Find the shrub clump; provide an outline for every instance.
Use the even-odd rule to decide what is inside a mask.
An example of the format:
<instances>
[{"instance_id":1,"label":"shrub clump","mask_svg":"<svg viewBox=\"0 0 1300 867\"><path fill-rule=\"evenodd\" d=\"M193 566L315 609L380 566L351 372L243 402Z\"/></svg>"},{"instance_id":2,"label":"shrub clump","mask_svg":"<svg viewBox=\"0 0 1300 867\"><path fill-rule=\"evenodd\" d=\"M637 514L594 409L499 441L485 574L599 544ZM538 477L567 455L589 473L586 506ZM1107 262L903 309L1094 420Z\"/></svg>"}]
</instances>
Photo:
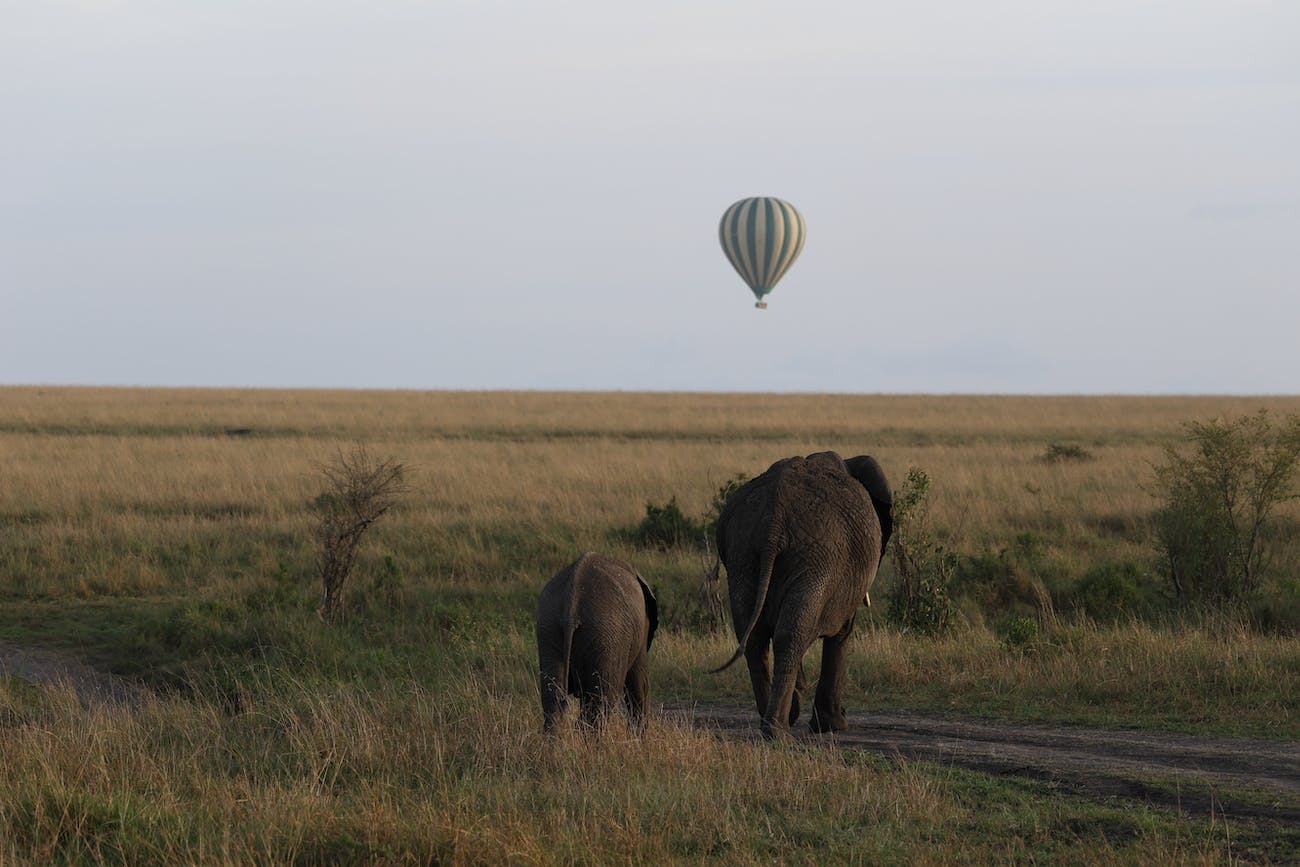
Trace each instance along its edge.
<instances>
[{"instance_id":1,"label":"shrub clump","mask_svg":"<svg viewBox=\"0 0 1300 867\"><path fill-rule=\"evenodd\" d=\"M1050 464L1066 462L1079 462L1092 460L1095 456L1080 445L1069 443L1050 443L1040 457L1041 461Z\"/></svg>"},{"instance_id":2,"label":"shrub clump","mask_svg":"<svg viewBox=\"0 0 1300 867\"><path fill-rule=\"evenodd\" d=\"M956 623L956 609L949 592L950 581L959 564L957 555L940 544L930 525L928 497L930 482L927 472L918 467L910 467L903 485L893 493L893 533L890 540L889 550L898 579L890 598L886 613L887 619L907 632L938 636L949 631Z\"/></svg>"},{"instance_id":3,"label":"shrub clump","mask_svg":"<svg viewBox=\"0 0 1300 867\"><path fill-rule=\"evenodd\" d=\"M1155 467L1155 493L1163 500L1154 517L1157 546L1163 556L1173 588L1181 600L1217 607L1230 602L1249 600L1259 589L1260 576L1271 553L1265 524L1277 506L1296 497L1295 480L1300 459L1300 416L1292 415L1276 427L1266 409L1231 421L1217 419L1184 423L1184 443L1192 448L1185 455L1172 445L1165 446L1165 463Z\"/></svg>"},{"instance_id":4,"label":"shrub clump","mask_svg":"<svg viewBox=\"0 0 1300 867\"><path fill-rule=\"evenodd\" d=\"M629 534L633 543L639 546L664 549L678 547L695 547L708 548L715 533L721 513L729 497L749 479L744 473L738 473L719 487L713 496L708 510L698 519L686 515L678 505L675 495L666 503L662 505L646 502L645 518Z\"/></svg>"},{"instance_id":5,"label":"shrub clump","mask_svg":"<svg viewBox=\"0 0 1300 867\"><path fill-rule=\"evenodd\" d=\"M702 522L691 518L682 512L674 496L666 503L662 505L647 502L645 509L645 517L632 533L632 539L640 547L668 548L702 544L706 534L706 527Z\"/></svg>"},{"instance_id":6,"label":"shrub clump","mask_svg":"<svg viewBox=\"0 0 1300 867\"><path fill-rule=\"evenodd\" d=\"M737 490L750 480L749 474L737 473L718 488L711 500L709 510L703 518L709 539L715 536L718 522L728 500Z\"/></svg>"},{"instance_id":7,"label":"shrub clump","mask_svg":"<svg viewBox=\"0 0 1300 867\"><path fill-rule=\"evenodd\" d=\"M1009 615L1030 616L1049 623L1055 619L1055 603L1039 571L1041 539L1031 533L1021 533L1010 546L993 553L972 555L961 561L954 583L964 595L970 598L984 614L995 617Z\"/></svg>"},{"instance_id":8,"label":"shrub clump","mask_svg":"<svg viewBox=\"0 0 1300 867\"><path fill-rule=\"evenodd\" d=\"M1028 649L1038 640L1040 633L1038 621L1030 617L1024 616L1017 616L1010 619L1005 626L1004 644L1009 649Z\"/></svg>"},{"instance_id":9,"label":"shrub clump","mask_svg":"<svg viewBox=\"0 0 1300 867\"><path fill-rule=\"evenodd\" d=\"M1151 580L1144 580L1143 570L1136 563L1126 561L1100 563L1091 567L1081 576L1072 589L1070 597L1075 607L1094 620L1111 623L1126 616L1136 616L1147 613L1151 607Z\"/></svg>"}]
</instances>

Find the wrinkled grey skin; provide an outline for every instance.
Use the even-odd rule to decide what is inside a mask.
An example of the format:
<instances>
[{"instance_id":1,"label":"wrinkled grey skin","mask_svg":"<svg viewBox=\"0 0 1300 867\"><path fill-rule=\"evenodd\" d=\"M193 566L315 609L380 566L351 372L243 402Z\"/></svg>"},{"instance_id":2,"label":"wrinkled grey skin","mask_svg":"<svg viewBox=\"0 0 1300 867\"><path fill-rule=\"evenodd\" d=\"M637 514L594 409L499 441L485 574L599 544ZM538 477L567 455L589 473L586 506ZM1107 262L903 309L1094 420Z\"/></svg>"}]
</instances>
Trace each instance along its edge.
<instances>
[{"instance_id":1,"label":"wrinkled grey skin","mask_svg":"<svg viewBox=\"0 0 1300 867\"><path fill-rule=\"evenodd\" d=\"M596 728L601 727L621 693L631 727L639 732L644 730L648 691L648 653L657 625L657 603L648 585L629 564L592 552L587 552L555 575L542 590L537 609L536 629L540 669L540 688L545 731L550 732L563 712L569 695L580 699L582 722Z\"/></svg>"},{"instance_id":2,"label":"wrinkled grey skin","mask_svg":"<svg viewBox=\"0 0 1300 867\"><path fill-rule=\"evenodd\" d=\"M840 731L848 726L842 702L846 664L846 648L859 604L869 603L868 591L876 575L892 525L892 499L885 475L875 460L865 455L845 461L832 451L784 459L734 492L725 505L717 529L717 550L727 572L733 623L740 645L721 671L745 655L764 736L771 738L785 735L798 717L805 689L801 660L813 641L823 639L822 664L809 726L813 732Z\"/></svg>"}]
</instances>

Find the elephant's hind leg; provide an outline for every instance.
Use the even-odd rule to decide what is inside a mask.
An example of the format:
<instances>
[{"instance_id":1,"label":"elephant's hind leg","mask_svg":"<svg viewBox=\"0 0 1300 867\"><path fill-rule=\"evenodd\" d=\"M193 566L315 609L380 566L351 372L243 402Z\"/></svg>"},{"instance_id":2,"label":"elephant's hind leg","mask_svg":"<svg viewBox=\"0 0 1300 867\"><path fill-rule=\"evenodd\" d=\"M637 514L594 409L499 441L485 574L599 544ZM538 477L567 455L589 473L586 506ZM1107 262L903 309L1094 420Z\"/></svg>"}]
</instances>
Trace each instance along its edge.
<instances>
[{"instance_id":1,"label":"elephant's hind leg","mask_svg":"<svg viewBox=\"0 0 1300 867\"><path fill-rule=\"evenodd\" d=\"M608 719L620 694L623 681L622 672L617 672L607 664L602 664L597 670L589 672L583 679L583 689L581 701L582 708L581 719L584 724L596 730L601 730Z\"/></svg>"},{"instance_id":2,"label":"elephant's hind leg","mask_svg":"<svg viewBox=\"0 0 1300 867\"><path fill-rule=\"evenodd\" d=\"M562 650L558 652L544 643L540 643L540 662L539 683L543 716L543 731L551 732L564 713L567 702L566 675Z\"/></svg>"},{"instance_id":3,"label":"elephant's hind leg","mask_svg":"<svg viewBox=\"0 0 1300 867\"><path fill-rule=\"evenodd\" d=\"M627 675L624 690L624 702L630 726L636 733L641 734L645 732L648 695L648 659L643 651L634 662Z\"/></svg>"},{"instance_id":4,"label":"elephant's hind leg","mask_svg":"<svg viewBox=\"0 0 1300 867\"><path fill-rule=\"evenodd\" d=\"M596 686L584 690L581 700L581 707L580 720L583 726L598 731L602 729L609 713L608 704L605 697L605 691Z\"/></svg>"},{"instance_id":5,"label":"elephant's hind leg","mask_svg":"<svg viewBox=\"0 0 1300 867\"><path fill-rule=\"evenodd\" d=\"M795 702L795 694L802 666L802 656L805 649L789 635L777 632L773 642L774 662L771 689L767 706L764 711L761 726L763 735L768 738L788 737L790 721L798 712Z\"/></svg>"},{"instance_id":6,"label":"elephant's hind leg","mask_svg":"<svg viewBox=\"0 0 1300 867\"><path fill-rule=\"evenodd\" d=\"M806 693L806 681L801 659L796 671L795 684L791 699L788 722L792 727L798 719L801 711L803 699Z\"/></svg>"},{"instance_id":7,"label":"elephant's hind leg","mask_svg":"<svg viewBox=\"0 0 1300 867\"><path fill-rule=\"evenodd\" d=\"M853 628L853 621L851 620L838 635L823 638L821 673L815 695L813 712L809 725L811 731L821 733L846 730L848 726L847 719L842 700L845 684L848 640Z\"/></svg>"},{"instance_id":8,"label":"elephant's hind leg","mask_svg":"<svg viewBox=\"0 0 1300 867\"><path fill-rule=\"evenodd\" d=\"M758 712L761 718L767 711L771 689L772 677L769 655L770 634L755 628L745 649L745 656Z\"/></svg>"}]
</instances>

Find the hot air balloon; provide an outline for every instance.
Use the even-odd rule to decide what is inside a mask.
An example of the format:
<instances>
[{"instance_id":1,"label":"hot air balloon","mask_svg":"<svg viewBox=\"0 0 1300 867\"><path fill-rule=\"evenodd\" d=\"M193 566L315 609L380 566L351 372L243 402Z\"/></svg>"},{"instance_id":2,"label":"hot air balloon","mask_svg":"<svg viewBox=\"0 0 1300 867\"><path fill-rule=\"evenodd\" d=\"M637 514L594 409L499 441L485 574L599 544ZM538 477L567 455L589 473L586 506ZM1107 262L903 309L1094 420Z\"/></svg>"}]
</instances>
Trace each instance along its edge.
<instances>
[{"instance_id":1,"label":"hot air balloon","mask_svg":"<svg viewBox=\"0 0 1300 867\"><path fill-rule=\"evenodd\" d=\"M768 307L763 297L770 292L797 258L803 248L806 232L804 218L791 204L774 197L751 197L736 202L724 212L719 227L719 236L724 253L744 281L749 285L757 300L755 306L761 309Z\"/></svg>"}]
</instances>

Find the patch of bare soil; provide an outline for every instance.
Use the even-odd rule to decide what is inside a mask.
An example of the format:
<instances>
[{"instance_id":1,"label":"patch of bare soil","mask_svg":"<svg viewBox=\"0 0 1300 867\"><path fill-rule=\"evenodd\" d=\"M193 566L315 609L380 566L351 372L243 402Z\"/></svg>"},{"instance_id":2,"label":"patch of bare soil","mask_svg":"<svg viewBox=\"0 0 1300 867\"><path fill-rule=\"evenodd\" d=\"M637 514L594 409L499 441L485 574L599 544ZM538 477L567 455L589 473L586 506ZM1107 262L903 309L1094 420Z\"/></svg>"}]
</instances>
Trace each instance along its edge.
<instances>
[{"instance_id":1,"label":"patch of bare soil","mask_svg":"<svg viewBox=\"0 0 1300 867\"><path fill-rule=\"evenodd\" d=\"M146 694L144 689L128 680L96 669L68 653L46 648L21 647L0 642L0 676L14 677L34 685L66 685L72 689L83 706L107 704L137 706Z\"/></svg>"},{"instance_id":2,"label":"patch of bare soil","mask_svg":"<svg viewBox=\"0 0 1300 867\"><path fill-rule=\"evenodd\" d=\"M1300 826L1300 743L1254 739L1223 739L1137 731L934 716L910 713L862 713L850 714L848 731L827 735L810 734L803 719L791 731L797 743L828 748L859 749L896 759L921 760L993 773L1051 781L1065 791L1097 797L1133 798L1190 812L1272 820ZM664 709L668 712L726 737L759 738L758 717L754 709L712 703Z\"/></svg>"}]
</instances>

